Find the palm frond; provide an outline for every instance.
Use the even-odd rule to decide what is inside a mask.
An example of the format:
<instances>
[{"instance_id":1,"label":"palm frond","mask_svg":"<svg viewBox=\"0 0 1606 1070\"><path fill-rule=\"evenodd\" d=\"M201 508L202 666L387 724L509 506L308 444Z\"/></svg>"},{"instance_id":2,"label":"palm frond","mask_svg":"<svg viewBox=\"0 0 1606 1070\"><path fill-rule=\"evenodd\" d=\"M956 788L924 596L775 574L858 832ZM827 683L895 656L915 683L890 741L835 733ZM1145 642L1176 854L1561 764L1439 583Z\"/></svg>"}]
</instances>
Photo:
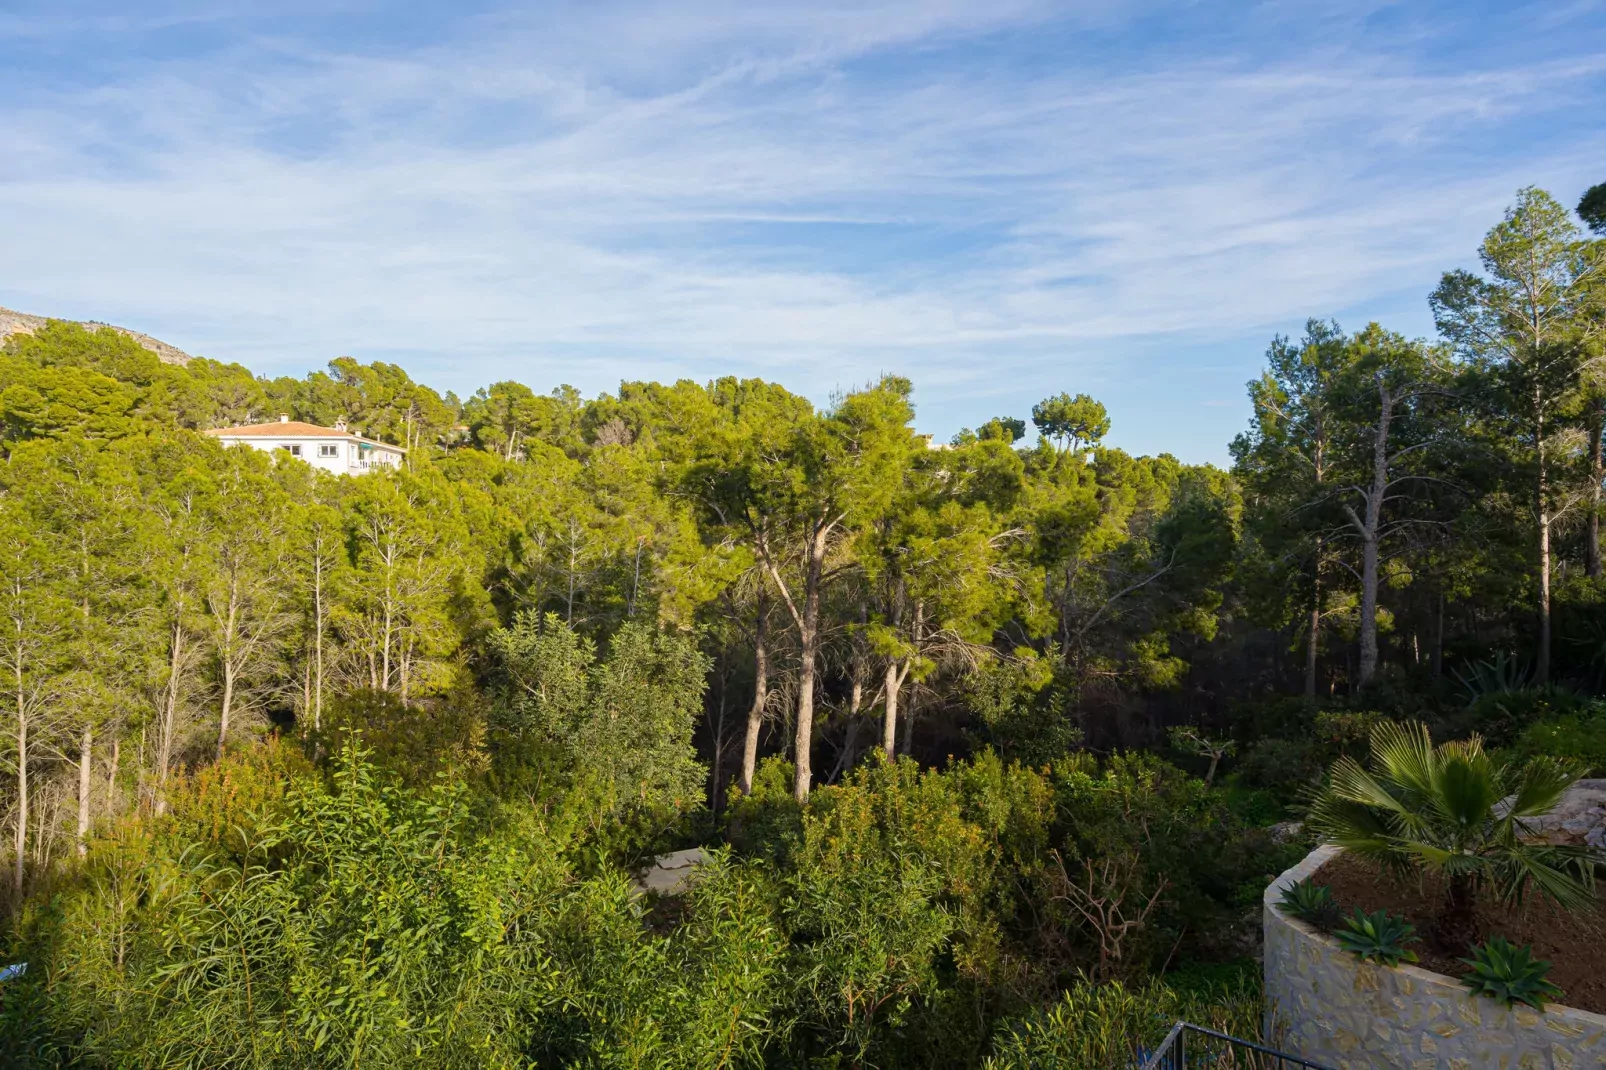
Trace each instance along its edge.
<instances>
[{"instance_id":1,"label":"palm frond","mask_svg":"<svg viewBox=\"0 0 1606 1070\"><path fill-rule=\"evenodd\" d=\"M1416 722L1394 722L1384 721L1374 727L1371 734L1371 747L1373 762L1379 773L1406 793L1419 798L1429 795L1434 791L1435 752L1426 727Z\"/></svg>"},{"instance_id":2,"label":"palm frond","mask_svg":"<svg viewBox=\"0 0 1606 1070\"><path fill-rule=\"evenodd\" d=\"M1572 765L1548 756L1541 756L1530 760L1518 773L1513 800L1508 815L1515 819L1537 818L1547 814L1557 806L1565 792L1579 777L1579 771Z\"/></svg>"},{"instance_id":3,"label":"palm frond","mask_svg":"<svg viewBox=\"0 0 1606 1070\"><path fill-rule=\"evenodd\" d=\"M1568 764L1544 757L1530 762L1514 775L1491 758L1478 737L1435 746L1423 724L1384 724L1373 729L1370 768L1344 757L1332 765L1326 788L1312 801L1307 824L1328 842L1393 868L1439 873L1448 879L1445 909L1466 910L1466 891L1486 887L1511 904L1534 892L1563 909L1581 909L1594 903L1594 878L1599 859L1584 849L1529 842L1527 823L1551 811L1578 775Z\"/></svg>"}]
</instances>

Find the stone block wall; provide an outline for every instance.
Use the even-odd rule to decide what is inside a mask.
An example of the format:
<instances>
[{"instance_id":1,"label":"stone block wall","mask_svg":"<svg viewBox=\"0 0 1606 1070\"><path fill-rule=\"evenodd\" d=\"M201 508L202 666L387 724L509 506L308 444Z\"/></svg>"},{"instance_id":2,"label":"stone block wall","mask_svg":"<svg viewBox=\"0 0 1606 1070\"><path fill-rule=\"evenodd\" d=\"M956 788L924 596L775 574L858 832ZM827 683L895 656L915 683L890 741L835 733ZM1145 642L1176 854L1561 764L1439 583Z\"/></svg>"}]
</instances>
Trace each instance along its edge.
<instances>
[{"instance_id":1,"label":"stone block wall","mask_svg":"<svg viewBox=\"0 0 1606 1070\"><path fill-rule=\"evenodd\" d=\"M1391 968L1362 962L1339 948L1336 940L1285 914L1276 906L1283 888L1314 873L1339 850L1323 846L1274 881L1264 894L1264 974L1269 1030L1280 1048L1337 1070L1396 1068L1403 1070L1606 1070L1606 1016L1552 1004L1543 1014L1525 1006L1509 1008L1488 997L1473 997L1456 979L1408 965Z\"/></svg>"}]
</instances>

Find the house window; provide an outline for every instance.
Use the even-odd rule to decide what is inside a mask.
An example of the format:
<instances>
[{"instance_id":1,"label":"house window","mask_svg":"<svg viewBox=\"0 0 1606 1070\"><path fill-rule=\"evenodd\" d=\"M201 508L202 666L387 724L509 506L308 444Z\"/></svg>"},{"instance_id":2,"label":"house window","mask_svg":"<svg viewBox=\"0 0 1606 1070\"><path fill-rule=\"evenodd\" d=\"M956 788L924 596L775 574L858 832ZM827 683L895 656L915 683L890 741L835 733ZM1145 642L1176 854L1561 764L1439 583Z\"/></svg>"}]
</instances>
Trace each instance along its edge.
<instances>
[{"instance_id":1,"label":"house window","mask_svg":"<svg viewBox=\"0 0 1606 1070\"><path fill-rule=\"evenodd\" d=\"M338 456L338 444L327 443L325 444L320 444L318 448L318 456L321 458L334 458Z\"/></svg>"},{"instance_id":2,"label":"house window","mask_svg":"<svg viewBox=\"0 0 1606 1070\"><path fill-rule=\"evenodd\" d=\"M288 451L293 457L301 457L301 444L281 444L280 448Z\"/></svg>"}]
</instances>

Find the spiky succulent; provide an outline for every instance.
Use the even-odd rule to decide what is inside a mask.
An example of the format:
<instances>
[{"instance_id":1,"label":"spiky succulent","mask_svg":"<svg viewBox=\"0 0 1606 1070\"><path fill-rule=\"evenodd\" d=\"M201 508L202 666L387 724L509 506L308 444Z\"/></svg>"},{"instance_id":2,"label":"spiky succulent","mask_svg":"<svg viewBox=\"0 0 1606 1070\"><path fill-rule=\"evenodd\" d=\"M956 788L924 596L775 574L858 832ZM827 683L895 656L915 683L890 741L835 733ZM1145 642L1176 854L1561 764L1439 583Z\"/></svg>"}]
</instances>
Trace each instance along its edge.
<instances>
[{"instance_id":1,"label":"spiky succulent","mask_svg":"<svg viewBox=\"0 0 1606 1070\"><path fill-rule=\"evenodd\" d=\"M1362 961L1373 961L1396 967L1401 961L1416 962L1418 957L1405 946L1418 941L1414 926L1381 910L1368 914L1358 909L1353 916L1346 919L1336 935L1342 948L1357 955Z\"/></svg>"},{"instance_id":2,"label":"spiky succulent","mask_svg":"<svg viewBox=\"0 0 1606 1070\"><path fill-rule=\"evenodd\" d=\"M1529 946L1513 945L1503 937L1496 936L1473 948L1470 957L1460 960L1470 968L1463 981L1471 992L1500 1000L1508 1005L1521 1002L1543 1011L1547 1000L1562 997L1562 990L1546 978L1552 965L1548 961L1535 959Z\"/></svg>"},{"instance_id":3,"label":"spiky succulent","mask_svg":"<svg viewBox=\"0 0 1606 1070\"><path fill-rule=\"evenodd\" d=\"M1312 925L1324 933L1330 933L1339 923L1341 916L1339 908L1328 886L1315 884L1307 878L1283 888L1279 904L1284 911Z\"/></svg>"}]
</instances>

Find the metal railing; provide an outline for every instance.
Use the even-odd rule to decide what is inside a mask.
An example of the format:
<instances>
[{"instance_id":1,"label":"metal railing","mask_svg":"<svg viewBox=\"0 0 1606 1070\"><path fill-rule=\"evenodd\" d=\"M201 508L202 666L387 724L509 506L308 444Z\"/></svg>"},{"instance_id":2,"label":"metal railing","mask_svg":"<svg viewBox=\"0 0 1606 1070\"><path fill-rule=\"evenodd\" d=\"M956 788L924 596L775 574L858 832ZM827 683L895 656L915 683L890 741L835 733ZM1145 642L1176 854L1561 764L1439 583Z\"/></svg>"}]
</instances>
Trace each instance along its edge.
<instances>
[{"instance_id":1,"label":"metal railing","mask_svg":"<svg viewBox=\"0 0 1606 1070\"><path fill-rule=\"evenodd\" d=\"M1218 1070L1283 1070L1289 1067L1300 1067L1312 1070L1330 1070L1324 1066L1297 1056L1179 1020L1161 1043L1142 1064L1142 1070L1187 1070L1188 1066L1208 1067Z\"/></svg>"}]
</instances>

